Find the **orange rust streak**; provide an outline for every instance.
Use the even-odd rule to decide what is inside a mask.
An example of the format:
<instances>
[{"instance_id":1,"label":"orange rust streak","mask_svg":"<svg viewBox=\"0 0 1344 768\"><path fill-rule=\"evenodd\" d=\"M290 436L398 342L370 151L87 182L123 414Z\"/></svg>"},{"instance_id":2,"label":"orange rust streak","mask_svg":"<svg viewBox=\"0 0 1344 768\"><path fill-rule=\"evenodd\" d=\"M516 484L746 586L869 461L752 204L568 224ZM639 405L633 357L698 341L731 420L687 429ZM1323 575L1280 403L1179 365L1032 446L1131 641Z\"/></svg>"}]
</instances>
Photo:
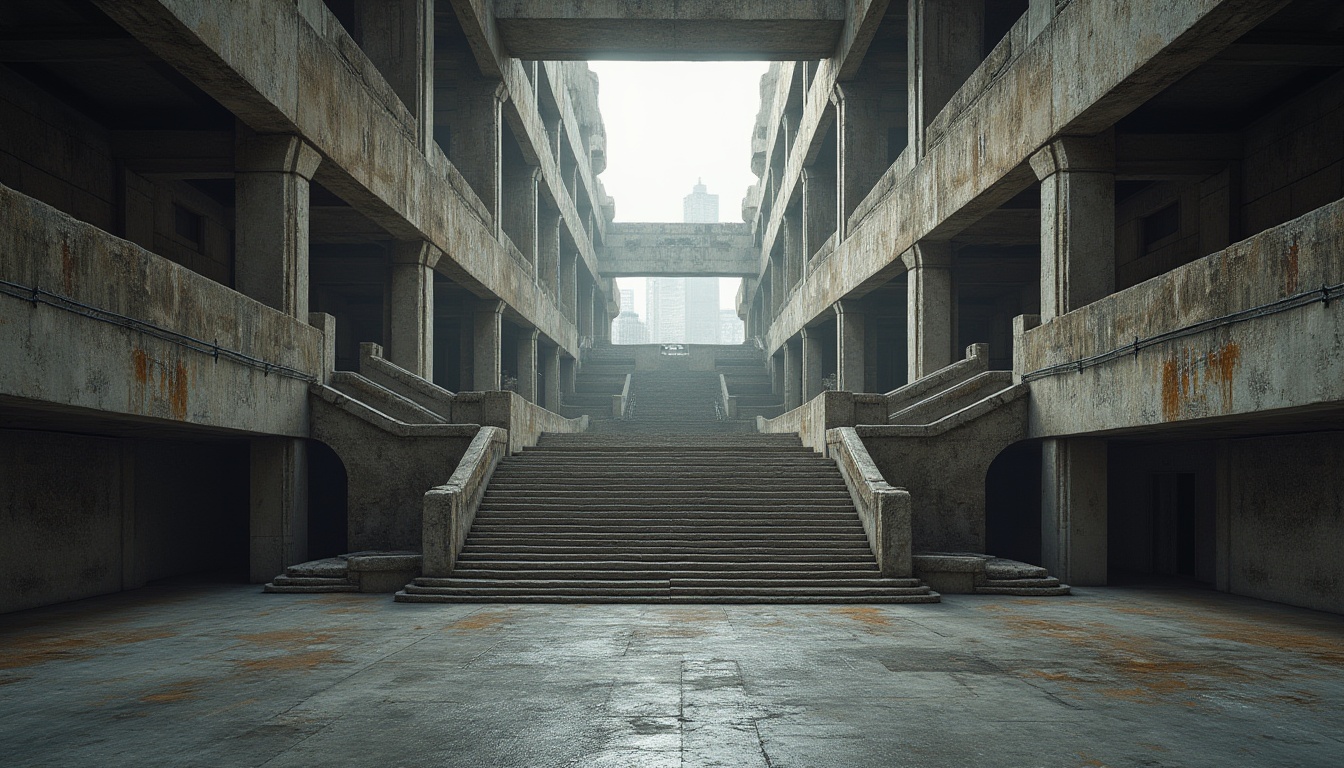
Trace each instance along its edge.
<instances>
[{"instance_id":1,"label":"orange rust streak","mask_svg":"<svg viewBox=\"0 0 1344 768\"><path fill-rule=\"evenodd\" d=\"M1181 391L1178 361L1174 358L1164 361L1162 372L1162 412L1164 421L1173 421L1179 418L1181 410Z\"/></svg>"},{"instance_id":2,"label":"orange rust streak","mask_svg":"<svg viewBox=\"0 0 1344 768\"><path fill-rule=\"evenodd\" d=\"M173 417L178 420L185 420L187 415L188 395L188 372L184 364L179 361L176 366L174 371L170 378L169 402Z\"/></svg>"}]
</instances>

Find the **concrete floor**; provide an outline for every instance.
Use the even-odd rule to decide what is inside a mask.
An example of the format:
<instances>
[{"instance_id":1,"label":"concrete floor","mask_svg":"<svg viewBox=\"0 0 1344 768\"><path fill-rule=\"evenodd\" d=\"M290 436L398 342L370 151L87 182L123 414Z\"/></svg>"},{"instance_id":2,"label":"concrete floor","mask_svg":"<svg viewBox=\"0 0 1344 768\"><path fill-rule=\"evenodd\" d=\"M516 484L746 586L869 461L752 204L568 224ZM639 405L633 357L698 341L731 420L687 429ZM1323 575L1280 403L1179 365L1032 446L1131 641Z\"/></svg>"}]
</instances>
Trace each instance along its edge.
<instances>
[{"instance_id":1,"label":"concrete floor","mask_svg":"<svg viewBox=\"0 0 1344 768\"><path fill-rule=\"evenodd\" d=\"M1344 750L1344 618L1208 592L1182 589L1085 589L1072 597L1039 599L951 596L938 606L603 606L405 605L377 595L263 595L246 586L177 584L0 617L0 762L7 766L576 766L728 766L735 768L902 766L1340 766Z\"/></svg>"}]
</instances>

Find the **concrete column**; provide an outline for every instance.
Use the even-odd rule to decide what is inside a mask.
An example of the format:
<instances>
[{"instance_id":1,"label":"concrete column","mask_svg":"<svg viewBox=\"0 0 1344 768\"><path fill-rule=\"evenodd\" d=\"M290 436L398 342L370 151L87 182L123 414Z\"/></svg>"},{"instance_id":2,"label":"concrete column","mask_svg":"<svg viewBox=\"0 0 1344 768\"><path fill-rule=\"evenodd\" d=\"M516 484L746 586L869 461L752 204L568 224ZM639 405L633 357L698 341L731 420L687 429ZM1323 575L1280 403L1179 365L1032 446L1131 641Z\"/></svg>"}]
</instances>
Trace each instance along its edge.
<instances>
[{"instance_id":1,"label":"concrete column","mask_svg":"<svg viewBox=\"0 0 1344 768\"><path fill-rule=\"evenodd\" d=\"M560 386L561 396L563 399L563 393L574 393L576 385L576 377L578 370L578 361L574 358L560 352Z\"/></svg>"},{"instance_id":2,"label":"concrete column","mask_svg":"<svg viewBox=\"0 0 1344 768\"><path fill-rule=\"evenodd\" d=\"M952 319L953 300L951 282L951 254L950 243L929 241L918 243L903 255L902 259L907 265L908 381L912 382L950 364L953 358Z\"/></svg>"},{"instance_id":3,"label":"concrete column","mask_svg":"<svg viewBox=\"0 0 1344 768\"><path fill-rule=\"evenodd\" d=\"M891 163L879 161L879 157L886 161L887 127L882 116L881 101L884 90L890 87L888 83L857 79L837 84L831 98L836 108L837 154L837 227L841 241L848 236L848 219Z\"/></svg>"},{"instance_id":4,"label":"concrete column","mask_svg":"<svg viewBox=\"0 0 1344 768\"><path fill-rule=\"evenodd\" d=\"M823 165L820 160L817 167L804 167L802 177L802 208L803 274L806 275L810 260L827 240L836 232L836 179L834 166Z\"/></svg>"},{"instance_id":5,"label":"concrete column","mask_svg":"<svg viewBox=\"0 0 1344 768\"><path fill-rule=\"evenodd\" d=\"M518 336L517 353L517 362L518 394L529 402L538 403L538 343L539 331L534 328L530 330L525 330Z\"/></svg>"},{"instance_id":6,"label":"concrete column","mask_svg":"<svg viewBox=\"0 0 1344 768\"><path fill-rule=\"evenodd\" d=\"M833 306L836 314L837 382L837 390L855 392L867 392L865 378L865 319L859 302L850 300L838 302Z\"/></svg>"},{"instance_id":7,"label":"concrete column","mask_svg":"<svg viewBox=\"0 0 1344 768\"><path fill-rule=\"evenodd\" d=\"M421 151L426 153L433 140L434 56L434 0L360 0L356 3L357 23L361 48L416 119L417 133Z\"/></svg>"},{"instance_id":8,"label":"concrete column","mask_svg":"<svg viewBox=\"0 0 1344 768\"><path fill-rule=\"evenodd\" d=\"M505 170L502 220L506 233L528 264L533 281L537 280L538 212L538 200L540 168L528 165L506 166Z\"/></svg>"},{"instance_id":9,"label":"concrete column","mask_svg":"<svg viewBox=\"0 0 1344 768\"><path fill-rule=\"evenodd\" d=\"M237 147L235 235L236 241L235 282L239 291L273 308L306 321L308 314L309 273L309 205L310 181L322 159L316 150L296 136L267 135L242 138Z\"/></svg>"},{"instance_id":10,"label":"concrete column","mask_svg":"<svg viewBox=\"0 0 1344 768\"><path fill-rule=\"evenodd\" d=\"M475 79L461 81L453 92L455 108L444 113L447 120L443 133L450 138L449 146L444 148L449 158L475 192L493 218L494 236L498 238L502 224L501 212L503 103L508 97L507 88L498 80Z\"/></svg>"},{"instance_id":11,"label":"concrete column","mask_svg":"<svg viewBox=\"0 0 1344 768\"><path fill-rule=\"evenodd\" d=\"M307 527L308 495L306 442L300 438L254 438L250 443L250 511L249 526L250 548L250 582L263 583L284 572L284 567L307 560Z\"/></svg>"},{"instance_id":12,"label":"concrete column","mask_svg":"<svg viewBox=\"0 0 1344 768\"><path fill-rule=\"evenodd\" d=\"M578 292L578 313L577 324L580 337L592 337L594 333L594 306L593 295L596 291L596 287L585 275L580 281L581 286Z\"/></svg>"},{"instance_id":13,"label":"concrete column","mask_svg":"<svg viewBox=\"0 0 1344 768\"><path fill-rule=\"evenodd\" d=\"M908 135L918 158L926 154L925 130L959 88L981 63L984 0L914 0L909 3L908 24Z\"/></svg>"},{"instance_id":14,"label":"concrete column","mask_svg":"<svg viewBox=\"0 0 1344 768\"><path fill-rule=\"evenodd\" d=\"M389 359L394 363L427 379L433 376L434 281L434 267L442 253L433 245L422 241L404 241L394 244L393 254L390 309L390 348Z\"/></svg>"},{"instance_id":15,"label":"concrete column","mask_svg":"<svg viewBox=\"0 0 1344 768\"><path fill-rule=\"evenodd\" d=\"M1027 13L1028 33L1028 41L1034 40L1053 20L1062 5L1058 0L1029 0Z\"/></svg>"},{"instance_id":16,"label":"concrete column","mask_svg":"<svg viewBox=\"0 0 1344 768\"><path fill-rule=\"evenodd\" d=\"M473 313L474 336L473 341L473 389L479 391L499 390L501 385L502 316L504 301L483 301Z\"/></svg>"},{"instance_id":17,"label":"concrete column","mask_svg":"<svg viewBox=\"0 0 1344 768\"><path fill-rule=\"evenodd\" d=\"M614 294L614 287L605 293L600 285L596 285L594 293L594 333L595 341L609 342L611 334L611 324L612 316L609 305L608 296Z\"/></svg>"},{"instance_id":18,"label":"concrete column","mask_svg":"<svg viewBox=\"0 0 1344 768\"><path fill-rule=\"evenodd\" d=\"M1054 576L1073 585L1105 585L1107 578L1107 443L1100 439L1046 439L1042 444L1042 540L1041 544L1042 564Z\"/></svg>"},{"instance_id":19,"label":"concrete column","mask_svg":"<svg viewBox=\"0 0 1344 768\"><path fill-rule=\"evenodd\" d=\"M577 285L577 275L578 253L568 249L562 249L560 257L560 274L559 278L560 304L562 311L572 322L578 323L577 313L578 299Z\"/></svg>"},{"instance_id":20,"label":"concrete column","mask_svg":"<svg viewBox=\"0 0 1344 768\"><path fill-rule=\"evenodd\" d=\"M559 345L547 345L542 356L543 386L541 405L548 410L558 413L560 409L561 393L561 362L562 352Z\"/></svg>"},{"instance_id":21,"label":"concrete column","mask_svg":"<svg viewBox=\"0 0 1344 768\"><path fill-rule=\"evenodd\" d=\"M824 391L822 380L822 358L823 342L819 330L804 327L801 332L802 344L802 402L807 402Z\"/></svg>"},{"instance_id":22,"label":"concrete column","mask_svg":"<svg viewBox=\"0 0 1344 768\"><path fill-rule=\"evenodd\" d=\"M1114 140L1111 132L1087 138L1063 137L1048 144L1031 157L1031 165L1041 183L1041 318L1043 322L1106 297L1114 291L1115 257Z\"/></svg>"},{"instance_id":23,"label":"concrete column","mask_svg":"<svg viewBox=\"0 0 1344 768\"><path fill-rule=\"evenodd\" d=\"M538 261L538 281L546 293L558 299L560 294L560 280L561 264L560 215L558 210L548 205L542 205L538 215L538 243L537 247Z\"/></svg>"},{"instance_id":24,"label":"concrete column","mask_svg":"<svg viewBox=\"0 0 1344 768\"><path fill-rule=\"evenodd\" d=\"M800 205L795 211L784 218L782 234L786 234L783 255L785 266L785 282L788 291L792 291L799 283L804 275L807 256L803 232L803 221L804 215Z\"/></svg>"},{"instance_id":25,"label":"concrete column","mask_svg":"<svg viewBox=\"0 0 1344 768\"><path fill-rule=\"evenodd\" d=\"M803 381L803 362L801 354L801 344L796 345L791 342L786 342L783 346L783 371L784 407L786 412L800 406L803 402L801 388Z\"/></svg>"}]
</instances>

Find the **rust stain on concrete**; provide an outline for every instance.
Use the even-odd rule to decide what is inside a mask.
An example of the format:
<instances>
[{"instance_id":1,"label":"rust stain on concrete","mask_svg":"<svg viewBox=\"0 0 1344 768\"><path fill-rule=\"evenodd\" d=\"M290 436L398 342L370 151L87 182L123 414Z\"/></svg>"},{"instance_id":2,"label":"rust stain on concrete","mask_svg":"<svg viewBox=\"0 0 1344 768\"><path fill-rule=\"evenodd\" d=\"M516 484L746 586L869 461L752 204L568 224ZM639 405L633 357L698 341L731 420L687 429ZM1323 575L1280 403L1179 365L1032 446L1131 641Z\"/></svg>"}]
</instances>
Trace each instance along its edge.
<instances>
[{"instance_id":1,"label":"rust stain on concrete","mask_svg":"<svg viewBox=\"0 0 1344 768\"><path fill-rule=\"evenodd\" d=\"M171 637L177 634L162 628L111 630L68 636L53 635L49 633L36 633L7 638L0 646L0 669L11 669L41 664L53 661L86 659L94 656L100 651L130 644Z\"/></svg>"},{"instance_id":2,"label":"rust stain on concrete","mask_svg":"<svg viewBox=\"0 0 1344 768\"><path fill-rule=\"evenodd\" d=\"M479 611L445 626L445 630L458 631L468 631L494 628L510 619L510 614L506 612L493 612Z\"/></svg>"},{"instance_id":3,"label":"rust stain on concrete","mask_svg":"<svg viewBox=\"0 0 1344 768\"><path fill-rule=\"evenodd\" d=\"M65 296L70 296L73 292L74 288L75 266L68 240L63 238L62 241L62 260L61 264L62 276L62 285Z\"/></svg>"},{"instance_id":4,"label":"rust stain on concrete","mask_svg":"<svg viewBox=\"0 0 1344 768\"><path fill-rule=\"evenodd\" d=\"M846 606L832 609L833 613L837 614L872 627L886 627L892 624L886 615L878 609L870 606Z\"/></svg>"},{"instance_id":5,"label":"rust stain on concrete","mask_svg":"<svg viewBox=\"0 0 1344 768\"><path fill-rule=\"evenodd\" d=\"M187 415L188 393L188 380L189 374L184 364L178 360L172 373L169 377L168 394L171 412L174 418L178 420L185 420Z\"/></svg>"},{"instance_id":6,"label":"rust stain on concrete","mask_svg":"<svg viewBox=\"0 0 1344 768\"><path fill-rule=\"evenodd\" d=\"M133 374L136 382L142 388L146 386L148 382L148 373L150 362L148 356L145 351L139 348L135 348L132 353L133 361Z\"/></svg>"},{"instance_id":7,"label":"rust stain on concrete","mask_svg":"<svg viewBox=\"0 0 1344 768\"><path fill-rule=\"evenodd\" d=\"M300 630L277 630L268 632L240 635L238 639L260 645L276 647L288 647L298 645L312 645L330 642L335 635L327 633L316 633Z\"/></svg>"},{"instance_id":8,"label":"rust stain on concrete","mask_svg":"<svg viewBox=\"0 0 1344 768\"><path fill-rule=\"evenodd\" d=\"M1184 348L1163 360L1161 372L1161 396L1162 416L1164 421L1174 421L1188 415L1195 416L1212 415L1214 407L1209 401L1209 388L1217 384L1219 397L1217 413L1227 413L1233 409L1235 376L1241 361L1241 351L1238 342L1228 341L1213 350L1200 354Z\"/></svg>"},{"instance_id":9,"label":"rust stain on concrete","mask_svg":"<svg viewBox=\"0 0 1344 768\"><path fill-rule=\"evenodd\" d=\"M147 694L141 697L140 701L146 703L175 703L198 698L198 691L202 685L202 681L194 680L185 680L170 684L153 693Z\"/></svg>"},{"instance_id":10,"label":"rust stain on concrete","mask_svg":"<svg viewBox=\"0 0 1344 768\"><path fill-rule=\"evenodd\" d=\"M264 658L238 661L239 666L249 671L260 672L311 671L321 666L348 663L337 655L336 650L311 650Z\"/></svg>"},{"instance_id":11,"label":"rust stain on concrete","mask_svg":"<svg viewBox=\"0 0 1344 768\"><path fill-rule=\"evenodd\" d=\"M1299 278L1299 248L1298 235L1294 234L1292 243L1287 252L1284 267L1284 279L1283 290L1285 295L1290 295L1298 292Z\"/></svg>"}]
</instances>

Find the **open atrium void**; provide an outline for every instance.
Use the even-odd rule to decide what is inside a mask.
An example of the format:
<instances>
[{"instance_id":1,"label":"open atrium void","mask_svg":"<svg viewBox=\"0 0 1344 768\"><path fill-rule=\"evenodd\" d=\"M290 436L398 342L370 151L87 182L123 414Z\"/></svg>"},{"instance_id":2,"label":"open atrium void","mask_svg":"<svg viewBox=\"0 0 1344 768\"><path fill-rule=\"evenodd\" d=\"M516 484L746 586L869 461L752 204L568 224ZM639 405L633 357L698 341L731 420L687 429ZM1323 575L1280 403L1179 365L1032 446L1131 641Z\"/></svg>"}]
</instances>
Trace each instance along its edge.
<instances>
[{"instance_id":1,"label":"open atrium void","mask_svg":"<svg viewBox=\"0 0 1344 768\"><path fill-rule=\"evenodd\" d=\"M1335 0L602 0L14 0L0 4L0 744L6 765L769 766L1335 766L1344 705L1344 127L1344 8Z\"/></svg>"}]
</instances>

